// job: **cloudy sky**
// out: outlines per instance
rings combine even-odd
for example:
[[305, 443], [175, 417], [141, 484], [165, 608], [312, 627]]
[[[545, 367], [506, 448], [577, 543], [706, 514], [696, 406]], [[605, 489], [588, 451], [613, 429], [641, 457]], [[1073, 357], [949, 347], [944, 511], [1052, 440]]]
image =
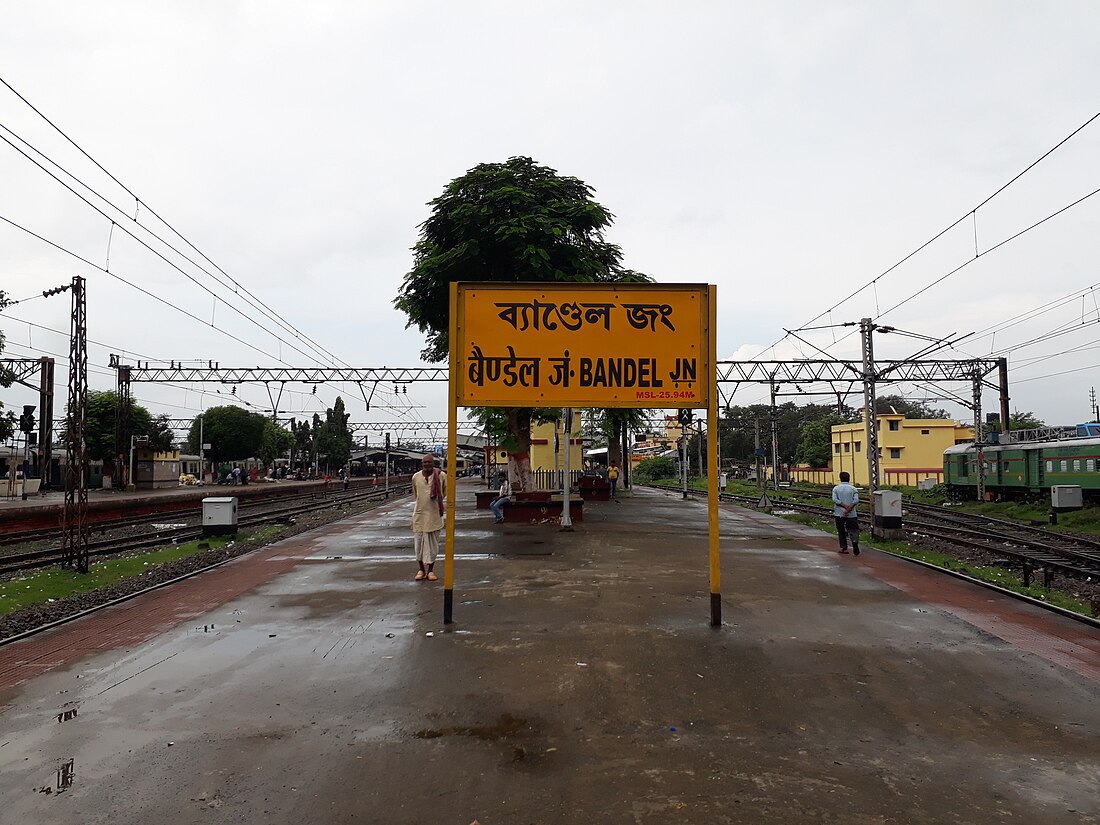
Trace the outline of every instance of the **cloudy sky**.
[[[114, 387], [107, 354], [146, 359], [213, 359], [224, 365], [295, 365], [414, 366], [423, 341], [393, 306], [429, 200], [475, 164], [524, 155], [587, 182], [617, 218], [608, 238], [622, 247], [626, 265], [666, 282], [706, 282], [718, 285], [721, 358], [748, 358], [859, 357], [858, 339], [845, 328], [783, 333], [869, 317], [930, 338], [977, 333], [936, 357], [1009, 356], [1013, 405], [1058, 425], [1090, 418], [1089, 388], [1100, 384], [1100, 202], [1100, 178], [1100, 73], [1100, 6], [1094, 2], [525, 2], [64, 2], [39, 4], [2, 0], [0, 76], [127, 188], [111, 180], [7, 87], [0, 88], [0, 288], [19, 300], [83, 274], [87, 280], [93, 390]], [[353, 421], [446, 418], [442, 387], [415, 384], [397, 400], [383, 387], [367, 413], [354, 387], [328, 387], [283, 399], [289, 413], [322, 410], [339, 393], [348, 399]], [[9, 358], [67, 353], [68, 298], [20, 302], [0, 316]], [[148, 229], [184, 248], [151, 213], [158, 214], [285, 323], [327, 351], [321, 355], [150, 236]], [[141, 386], [134, 392], [153, 412], [184, 418], [223, 400], [182, 387]], [[876, 339], [877, 355], [902, 357], [923, 347], [921, 340], [890, 335]], [[10, 145], [45, 164], [109, 216], [103, 217]], [[114, 203], [119, 213], [51, 167], [39, 152]], [[1, 396], [6, 404], [36, 403], [35, 396], [13, 388]], [[241, 387], [240, 398], [269, 407], [261, 387]], [[766, 401], [766, 392], [746, 386], [734, 403]], [[86, 259], [93, 267], [27, 234], [13, 222]], [[1085, 123], [1079, 132], [990, 200], [997, 192]], [[128, 230], [163, 253], [173, 267], [125, 234]], [[895, 264], [953, 225], [919, 253]]]

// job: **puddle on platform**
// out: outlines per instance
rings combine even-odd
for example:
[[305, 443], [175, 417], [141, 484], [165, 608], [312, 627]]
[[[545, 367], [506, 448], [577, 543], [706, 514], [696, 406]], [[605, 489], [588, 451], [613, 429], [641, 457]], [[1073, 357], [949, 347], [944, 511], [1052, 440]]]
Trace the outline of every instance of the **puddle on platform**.
[[67, 789], [71, 787], [75, 779], [75, 774], [74, 759], [70, 759], [59, 767], [57, 771], [57, 787], [58, 791]]
[[452, 726], [444, 728], [419, 730], [414, 734], [417, 738], [426, 739], [460, 736], [467, 736], [479, 739], [483, 741], [498, 741], [506, 736], [515, 735], [527, 726], [527, 721], [505, 713], [500, 716], [495, 724], [491, 726]]

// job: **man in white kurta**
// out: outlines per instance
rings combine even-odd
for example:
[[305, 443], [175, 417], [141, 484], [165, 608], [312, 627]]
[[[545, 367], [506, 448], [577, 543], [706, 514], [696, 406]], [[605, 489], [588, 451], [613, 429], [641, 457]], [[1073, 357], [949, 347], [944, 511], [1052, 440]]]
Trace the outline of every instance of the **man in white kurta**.
[[414, 474], [412, 480], [414, 503], [412, 523], [416, 559], [419, 569], [415, 577], [417, 581], [438, 581], [433, 569], [439, 551], [440, 535], [444, 526], [444, 510], [447, 491], [447, 478], [436, 466], [432, 455], [425, 455], [422, 460], [422, 471]]

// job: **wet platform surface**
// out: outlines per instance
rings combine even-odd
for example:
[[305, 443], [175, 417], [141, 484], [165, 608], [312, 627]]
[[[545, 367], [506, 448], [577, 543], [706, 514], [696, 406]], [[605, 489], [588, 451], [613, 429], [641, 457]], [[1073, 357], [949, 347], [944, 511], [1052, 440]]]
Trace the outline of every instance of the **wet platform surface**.
[[744, 509], [722, 506], [723, 627], [710, 628], [705, 505], [643, 492], [621, 504], [593, 502], [572, 534], [548, 525], [492, 526], [490, 513], [473, 510], [473, 483], [459, 486], [454, 626], [442, 626], [442, 583], [415, 583], [407, 499], [282, 543], [187, 581], [0, 650], [0, 821], [44, 823], [276, 822], [493, 823], [1093, 823], [1100, 822], [1100, 638], [1090, 629], [877, 553], [839, 557], [832, 536]]

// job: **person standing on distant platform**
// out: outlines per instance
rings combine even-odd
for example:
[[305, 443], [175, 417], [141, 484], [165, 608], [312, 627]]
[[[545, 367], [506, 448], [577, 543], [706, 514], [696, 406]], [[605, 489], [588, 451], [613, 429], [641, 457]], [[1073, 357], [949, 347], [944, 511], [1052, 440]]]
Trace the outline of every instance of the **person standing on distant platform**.
[[444, 525], [445, 503], [447, 491], [447, 480], [445, 475], [435, 467], [434, 455], [423, 455], [421, 472], [414, 474], [412, 480], [414, 503], [412, 526], [416, 559], [419, 569], [415, 577], [416, 581], [437, 581], [438, 577], [433, 571], [439, 549], [440, 535]]
[[617, 500], [617, 486], [620, 473], [618, 462], [612, 460], [607, 472], [607, 477], [610, 484], [610, 496], [612, 500]]
[[859, 537], [859, 527], [857, 509], [859, 501], [859, 494], [856, 488], [850, 484], [850, 474], [844, 471], [839, 474], [840, 483], [832, 489], [832, 500], [834, 504], [834, 518], [837, 529], [840, 548], [838, 552], [842, 554], [848, 554], [847, 544], [851, 541], [852, 551], [857, 557], [860, 553], [858, 541]]

